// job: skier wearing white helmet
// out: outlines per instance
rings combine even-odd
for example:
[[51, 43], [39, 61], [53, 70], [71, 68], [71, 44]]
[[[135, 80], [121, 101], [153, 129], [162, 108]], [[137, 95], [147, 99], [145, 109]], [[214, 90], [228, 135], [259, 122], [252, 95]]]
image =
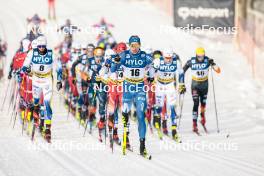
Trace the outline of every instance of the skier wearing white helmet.
[[174, 53], [171, 49], [165, 49], [163, 53], [163, 57], [154, 60], [154, 67], [156, 70], [157, 81], [156, 86], [156, 90], [155, 97], [156, 101], [154, 117], [154, 123], [155, 127], [157, 130], [160, 138], [162, 139], [161, 126], [161, 118], [160, 116], [165, 99], [166, 101], [167, 113], [170, 114], [171, 120], [171, 124], [172, 138], [177, 141], [179, 142], [179, 138], [177, 134], [176, 127], [177, 127], [176, 118], [176, 108], [175, 110], [176, 102], [176, 89], [175, 85], [176, 81], [175, 76], [176, 78], [176, 74], [178, 74], [179, 89], [179, 93], [181, 94], [185, 93], [184, 75], [183, 70], [179, 61], [177, 57], [173, 57]]
[[[51, 139], [51, 130], [52, 110], [50, 104], [51, 99], [52, 95], [52, 80], [53, 58], [53, 54], [51, 49], [47, 49], [47, 39], [43, 36], [37, 37], [37, 48], [35, 48], [29, 52], [24, 62], [22, 70], [27, 73], [32, 72], [32, 84], [34, 103], [33, 117], [34, 119], [34, 127], [38, 127], [39, 125], [40, 102], [41, 93], [43, 97], [44, 102], [43, 102], [46, 108], [45, 124], [44, 131], [44, 137], [49, 143]], [[62, 76], [58, 75], [58, 81], [59, 83]]]

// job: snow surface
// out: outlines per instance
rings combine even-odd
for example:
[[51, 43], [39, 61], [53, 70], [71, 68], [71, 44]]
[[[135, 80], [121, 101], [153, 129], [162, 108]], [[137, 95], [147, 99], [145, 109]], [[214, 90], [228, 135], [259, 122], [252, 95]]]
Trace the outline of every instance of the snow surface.
[[[106, 0], [99, 0], [95, 1], [89, 0], [62, 0], [57, 2], [58, 22], [47, 21], [46, 27], [63, 24], [66, 18], [70, 18], [74, 24], [88, 27], [99, 21], [102, 16], [115, 25], [112, 31], [118, 41], [127, 41], [130, 34], [138, 34], [142, 40], [142, 44], [151, 46], [155, 49], [168, 47], [172, 47], [181, 57], [184, 63], [193, 55], [196, 46], [205, 46], [208, 55], [215, 59], [216, 63], [222, 68], [222, 73], [218, 75], [214, 74], [216, 95], [220, 126], [220, 133], [216, 133], [216, 125], [213, 100], [212, 87], [211, 85], [208, 97], [207, 116], [209, 135], [204, 134], [201, 128], [202, 136], [198, 137], [191, 132], [192, 122], [192, 99], [190, 93], [190, 74], [185, 75], [188, 89], [184, 104], [182, 121], [180, 131], [183, 142], [182, 144], [176, 144], [167, 137], [161, 142], [155, 134], [147, 133], [147, 151], [152, 154], [154, 160], [148, 161], [137, 155], [139, 145], [136, 122], [132, 122], [131, 129], [131, 143], [134, 149], [133, 153], [129, 152], [126, 156], [122, 156], [120, 147], [115, 146], [113, 155], [108, 145], [98, 143], [96, 130], [92, 136], [88, 134], [82, 138], [83, 130], [75, 119], [71, 117], [67, 120], [67, 111], [64, 107], [59, 93], [55, 90], [52, 103], [54, 114], [52, 127], [53, 137], [53, 144], [47, 144], [37, 133], [36, 140], [33, 144], [26, 134], [21, 135], [21, 123], [17, 121], [14, 130], [10, 124], [10, 112], [8, 112], [8, 101], [5, 105], [3, 110], [0, 114], [0, 175], [19, 176], [37, 175], [42, 176], [103, 175], [175, 175], [192, 176], [201, 175], [228, 176], [226, 175], [262, 176], [264, 172], [264, 105], [263, 101], [264, 91], [261, 84], [257, 84], [251, 77], [251, 73], [245, 58], [241, 55], [233, 45], [231, 37], [226, 36], [206, 37], [202, 35], [190, 35], [177, 30], [167, 33], [161, 30], [165, 26], [171, 26], [172, 19], [155, 7], [144, 1]], [[47, 16], [47, 4], [42, 0], [0, 0], [0, 10], [1, 34], [7, 41], [9, 46], [8, 59], [10, 60], [18, 46], [18, 42], [25, 34], [26, 23], [25, 19], [37, 12], [41, 16]], [[49, 44], [52, 48], [63, 38], [54, 32], [47, 34]], [[94, 41], [95, 34], [81, 34], [76, 35], [76, 39], [82, 41]], [[0, 85], [1, 104], [7, 88], [8, 80], [3, 80]], [[218, 145], [227, 146], [228, 151], [222, 148], [214, 149]], [[189, 148], [199, 144], [197, 149]]]

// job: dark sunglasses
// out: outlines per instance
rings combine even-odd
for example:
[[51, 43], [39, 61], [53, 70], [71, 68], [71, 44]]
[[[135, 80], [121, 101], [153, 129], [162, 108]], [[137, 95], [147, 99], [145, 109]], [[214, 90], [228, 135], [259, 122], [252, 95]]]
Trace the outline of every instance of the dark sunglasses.
[[39, 45], [36, 47], [41, 48], [46, 48], [46, 45]]

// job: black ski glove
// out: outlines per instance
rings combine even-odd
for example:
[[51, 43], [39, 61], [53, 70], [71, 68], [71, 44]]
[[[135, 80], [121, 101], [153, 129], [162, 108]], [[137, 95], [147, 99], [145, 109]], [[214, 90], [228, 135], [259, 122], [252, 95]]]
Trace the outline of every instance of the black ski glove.
[[60, 81], [58, 81], [56, 86], [58, 91], [62, 88], [62, 82]]

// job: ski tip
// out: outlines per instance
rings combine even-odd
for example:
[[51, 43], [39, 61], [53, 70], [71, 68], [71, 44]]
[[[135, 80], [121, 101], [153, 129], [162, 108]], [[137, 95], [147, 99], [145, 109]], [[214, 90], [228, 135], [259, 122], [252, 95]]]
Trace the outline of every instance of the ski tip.
[[138, 155], [148, 160], [151, 160], [152, 158], [152, 156], [147, 154], [148, 155], [144, 155], [140, 154]]

